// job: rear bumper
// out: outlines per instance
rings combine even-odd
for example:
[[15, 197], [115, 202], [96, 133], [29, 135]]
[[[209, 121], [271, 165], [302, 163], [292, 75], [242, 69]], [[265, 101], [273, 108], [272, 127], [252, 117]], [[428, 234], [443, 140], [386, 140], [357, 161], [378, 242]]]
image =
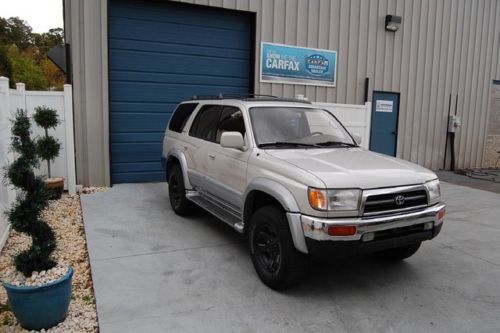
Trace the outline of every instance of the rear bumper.
[[[301, 224], [304, 234], [307, 252], [313, 255], [340, 253], [344, 255], [351, 255], [362, 254], [416, 243], [433, 238], [440, 232], [444, 218], [445, 204], [439, 203], [419, 211], [378, 217], [327, 219], [301, 215]], [[356, 231], [353, 235], [343, 236], [332, 236], [327, 232], [331, 226], [356, 226]]]

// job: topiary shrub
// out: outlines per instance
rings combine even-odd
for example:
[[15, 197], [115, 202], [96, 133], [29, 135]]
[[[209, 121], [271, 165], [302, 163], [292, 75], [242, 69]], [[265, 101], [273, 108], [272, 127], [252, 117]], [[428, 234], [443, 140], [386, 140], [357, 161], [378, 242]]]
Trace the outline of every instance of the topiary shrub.
[[40, 216], [41, 212], [47, 207], [49, 196], [44, 180], [34, 174], [34, 168], [38, 168], [39, 162], [36, 146], [30, 136], [30, 120], [25, 111], [18, 109], [12, 126], [11, 149], [17, 154], [17, 158], [7, 167], [5, 175], [10, 184], [21, 190], [12, 206], [7, 212], [8, 219], [15, 231], [28, 234], [32, 239], [31, 247], [15, 256], [14, 260], [16, 269], [29, 277], [33, 271], [47, 270], [57, 265], [51, 258], [51, 254], [55, 250], [56, 244], [55, 236], [51, 228]]
[[37, 153], [39, 157], [47, 162], [48, 178], [51, 178], [50, 162], [54, 160], [59, 154], [61, 146], [60, 142], [56, 139], [48, 134], [48, 129], [55, 129], [59, 122], [57, 111], [53, 109], [44, 106], [40, 106], [35, 108], [35, 113], [32, 115], [37, 125], [44, 129], [45, 133], [45, 136], [39, 138], [36, 142], [36, 147]]

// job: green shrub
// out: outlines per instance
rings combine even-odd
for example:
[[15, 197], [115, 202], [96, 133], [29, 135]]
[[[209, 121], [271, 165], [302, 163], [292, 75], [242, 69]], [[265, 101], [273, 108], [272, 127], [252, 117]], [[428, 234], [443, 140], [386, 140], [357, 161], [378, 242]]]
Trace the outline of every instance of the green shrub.
[[30, 248], [16, 255], [14, 259], [16, 269], [26, 276], [30, 276], [32, 272], [50, 269], [56, 264], [50, 257], [56, 246], [55, 236], [49, 225], [41, 218], [40, 214], [48, 205], [48, 193], [45, 183], [41, 177], [35, 175], [33, 170], [39, 165], [35, 144], [31, 138], [30, 127], [30, 121], [25, 111], [18, 110], [12, 126], [11, 148], [18, 156], [15, 161], [7, 167], [5, 175], [10, 184], [21, 190], [11, 208], [7, 211], [7, 215], [14, 230], [28, 234], [32, 239], [32, 244]]
[[50, 179], [51, 175], [50, 162], [54, 160], [59, 154], [61, 146], [60, 142], [56, 139], [48, 134], [48, 129], [54, 129], [59, 123], [58, 115], [56, 110], [48, 107], [43, 106], [35, 107], [35, 112], [33, 117], [38, 126], [44, 129], [45, 133], [45, 136], [38, 138], [36, 144], [36, 150], [39, 157], [47, 162], [48, 176]]

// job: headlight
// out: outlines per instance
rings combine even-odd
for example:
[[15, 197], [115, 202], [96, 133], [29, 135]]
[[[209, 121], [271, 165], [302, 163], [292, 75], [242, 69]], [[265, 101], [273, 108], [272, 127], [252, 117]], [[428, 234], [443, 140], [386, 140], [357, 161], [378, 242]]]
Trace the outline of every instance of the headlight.
[[309, 188], [308, 193], [309, 201], [312, 208], [319, 210], [344, 211], [358, 211], [359, 205], [361, 194], [361, 190], [357, 189], [328, 190]]
[[440, 197], [440, 183], [438, 179], [436, 179], [425, 183], [429, 196], [429, 201], [432, 202], [433, 202], [439, 199]]

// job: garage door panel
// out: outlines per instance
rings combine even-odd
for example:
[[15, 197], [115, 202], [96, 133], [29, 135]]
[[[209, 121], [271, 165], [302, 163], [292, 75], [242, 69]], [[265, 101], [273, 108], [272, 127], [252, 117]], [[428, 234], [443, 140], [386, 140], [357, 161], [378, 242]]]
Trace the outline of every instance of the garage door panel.
[[[112, 87], [110, 90], [112, 96], [111, 98], [111, 102], [120, 101], [124, 102], [129, 101], [144, 101], [165, 102], [180, 101], [178, 96], [182, 96], [185, 99], [190, 99], [193, 95], [212, 94], [217, 94], [221, 92], [230, 93], [240, 93], [248, 91], [244, 87], [224, 86], [215, 84], [203, 86], [182, 84], [183, 85], [165, 84], [156, 84], [132, 82], [113, 82]], [[172, 110], [167, 110], [171, 112]]]
[[111, 133], [111, 139], [113, 143], [127, 143], [134, 142], [139, 143], [158, 142], [163, 140], [164, 134], [164, 130], [156, 132], [149, 131], [147, 132], [137, 132], [133, 133], [127, 132], [117, 132]]
[[112, 101], [110, 103], [110, 107], [114, 112], [127, 113], [125, 112], [136, 113], [171, 113], [176, 107], [178, 103], [174, 102], [157, 102], [140, 100], [132, 102], [128, 101], [118, 101], [120, 102]]
[[125, 113], [113, 112], [111, 116], [111, 121], [113, 125], [111, 133], [120, 132], [136, 132], [159, 131], [164, 131], [170, 117], [169, 113], [162, 114], [156, 113], [145, 114], [147, 113]]
[[[114, 37], [109, 39], [109, 47], [118, 50], [135, 50], [142, 51], [146, 50], [150, 52], [168, 52], [172, 54], [191, 55], [198, 55], [202, 54], [205, 56], [220, 56], [221, 52], [221, 47], [215, 47], [211, 45], [205, 46], [198, 45], [180, 44], [137, 40], [133, 40], [122, 38], [118, 38]], [[250, 56], [248, 46], [244, 44], [244, 48], [234, 48], [234, 45], [224, 45], [223, 48], [225, 58], [248, 59]]]
[[238, 77], [225, 76], [223, 73], [221, 76], [211, 75], [210, 76], [204, 75], [182, 73], [168, 73], [149, 72], [143, 71], [139, 72], [115, 70], [110, 74], [115, 82], [126, 81], [139, 82], [180, 84], [199, 85], [203, 86], [210, 85], [214, 82], [214, 76], [219, 86], [231, 86], [248, 87], [248, 74]]
[[144, 6], [144, 1], [132, 1], [122, 0], [120, 6], [110, 6], [110, 17], [135, 18], [146, 18], [150, 21], [176, 23], [185, 25], [188, 24], [196, 26], [211, 27], [223, 27], [230, 25], [233, 30], [244, 31], [250, 31], [249, 26], [237, 15], [227, 15], [227, 12], [222, 12], [214, 8], [198, 6], [199, 7], [177, 5], [166, 8], [164, 4], [151, 1], [148, 6]]
[[253, 51], [251, 37], [251, 22], [249, 16], [219, 9], [188, 5], [171, 2], [128, 0], [109, 0], [109, 35], [108, 42], [111, 160], [112, 183], [164, 180], [165, 173], [161, 161], [162, 142], [165, 128], [177, 104], [196, 95], [215, 95], [221, 93], [247, 94], [250, 88]]
[[[250, 49], [246, 39], [241, 39], [242, 32], [225, 29], [175, 24], [170, 23], [152, 22], [145, 20], [133, 20], [118, 18], [110, 18], [111, 24], [109, 33], [112, 38], [123, 38], [142, 41], [157, 42], [179, 44], [188, 44], [204, 46], [219, 47], [223, 48], [229, 45], [233, 48], [238, 49]], [[171, 34], [151, 33], [155, 31], [167, 31], [176, 32]], [[121, 29], [120, 26], [127, 26], [127, 29]], [[196, 44], [192, 44], [193, 39], [197, 41]], [[249, 34], [249, 32], [244, 32], [244, 34]]]
[[135, 163], [141, 163], [152, 162], [157, 163], [158, 167], [161, 168], [161, 151], [162, 147], [161, 143], [156, 142], [152, 143], [112, 143], [112, 163], [124, 162]]
[[161, 68], [169, 73], [182, 74], [209, 75], [234, 76], [239, 77], [248, 75], [248, 59], [233, 59], [221, 57], [207, 57], [202, 55], [198, 56], [171, 54], [154, 54], [146, 52], [142, 52], [123, 50], [111, 50], [109, 53], [109, 59], [113, 64], [113, 70], [148, 71], [151, 69], [151, 64]]

